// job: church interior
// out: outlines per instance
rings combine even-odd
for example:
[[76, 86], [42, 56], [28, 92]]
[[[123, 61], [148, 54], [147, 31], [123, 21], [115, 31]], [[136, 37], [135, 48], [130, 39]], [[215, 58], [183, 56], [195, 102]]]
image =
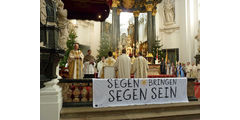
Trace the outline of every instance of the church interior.
[[1, 17], [0, 21], [1, 31], [1, 70], [0, 68], [1, 78], [0, 120], [81, 120], [201, 120], [240, 120], [239, 111], [240, 102], [238, 98], [240, 81], [239, 76], [239, 55], [240, 1], [236, 0], [130, 0], [2, 0], [0, 9]]
[[[200, 120], [200, 18], [200, 0], [40, 0], [40, 79], [41, 101], [41, 120], [58, 120], [99, 119], [167, 119], [172, 120], [176, 119], [183, 120]], [[104, 78], [149, 78], [175, 78], [177, 79], [186, 78], [187, 82], [187, 96], [190, 103], [182, 103], [147, 106], [132, 106], [128, 108], [112, 108], [99, 110], [88, 107], [93, 105], [93, 79], [102, 79]], [[124, 53], [130, 61], [130, 66], [120, 62]], [[126, 70], [132, 73], [126, 77], [125, 70], [121, 72], [121, 67], [126, 65], [131, 68]], [[143, 70], [145, 74], [133, 72], [134, 65], [142, 67], [136, 67], [136, 71]], [[153, 111], [144, 113], [144, 108], [150, 111], [157, 110], [156, 115]], [[105, 63], [110, 56], [113, 61]], [[138, 56], [142, 56], [141, 60]], [[124, 114], [120, 113], [124, 110]]]

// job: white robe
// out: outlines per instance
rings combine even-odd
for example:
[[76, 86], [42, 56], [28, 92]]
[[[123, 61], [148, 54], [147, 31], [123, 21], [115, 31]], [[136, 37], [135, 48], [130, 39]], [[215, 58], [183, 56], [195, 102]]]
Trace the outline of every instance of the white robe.
[[131, 78], [130, 74], [131, 68], [131, 60], [129, 56], [125, 54], [122, 54], [122, 55], [117, 58], [119, 59], [117, 59], [115, 64], [114, 65], [115, 70], [119, 71], [118, 72], [118, 78]]
[[108, 57], [104, 62], [103, 68], [102, 68], [100, 77], [103, 78], [115, 78], [116, 76], [114, 68], [114, 65], [116, 61], [113, 57]]
[[104, 63], [103, 61], [102, 63], [102, 59], [99, 63], [98, 61], [97, 67], [98, 73], [98, 77], [102, 76], [101, 75], [102, 70]]
[[197, 69], [196, 65], [193, 65], [192, 68], [192, 72], [191, 77], [193, 78], [197, 78]]
[[198, 64], [197, 67], [197, 74], [198, 82], [200, 82], [200, 64]]
[[191, 77], [191, 73], [192, 67], [191, 65], [187, 65], [186, 68], [186, 75], [187, 73], [186, 77], [189, 77], [187, 78]]
[[84, 69], [83, 67], [84, 74], [94, 74], [94, 69], [96, 64], [95, 63], [94, 61], [94, 65], [90, 64], [89, 65], [89, 61], [84, 63]]
[[133, 65], [132, 72], [134, 73], [134, 77], [137, 78], [147, 78], [148, 76], [147, 71], [148, 73], [149, 65], [148, 67], [148, 62], [144, 57], [140, 56], [138, 57], [134, 60]]

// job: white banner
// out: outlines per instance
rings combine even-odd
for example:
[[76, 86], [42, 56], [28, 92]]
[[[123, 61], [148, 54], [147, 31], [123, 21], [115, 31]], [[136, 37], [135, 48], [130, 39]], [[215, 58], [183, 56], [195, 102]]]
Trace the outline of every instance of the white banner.
[[96, 108], [102, 107], [117, 106], [139, 105], [146, 104], [160, 104], [173, 103], [188, 102], [187, 93], [187, 78], [141, 78], [121, 79], [113, 78], [111, 79], [93, 79], [93, 107]]

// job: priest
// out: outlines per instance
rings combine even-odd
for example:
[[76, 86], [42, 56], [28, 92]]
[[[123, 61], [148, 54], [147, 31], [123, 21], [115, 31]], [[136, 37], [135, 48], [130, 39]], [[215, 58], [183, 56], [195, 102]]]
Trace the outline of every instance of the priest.
[[101, 76], [102, 69], [104, 64], [105, 59], [104, 55], [102, 58], [101, 56], [101, 60], [102, 61], [98, 62], [97, 66], [98, 74], [98, 78], [102, 77]]
[[126, 53], [126, 49], [123, 49], [122, 51], [122, 55], [120, 55], [116, 61], [116, 63], [114, 65], [115, 70], [118, 72], [118, 76], [116, 77], [121, 78], [131, 78], [130, 74], [131, 66], [131, 61], [129, 57]]
[[148, 72], [149, 67], [148, 65], [148, 61], [143, 57], [141, 52], [139, 52], [138, 55], [137, 59], [136, 57], [133, 63], [132, 73], [134, 74], [134, 78], [147, 78], [148, 76], [147, 72]]
[[96, 65], [94, 56], [91, 55], [91, 51], [89, 48], [88, 53], [84, 58], [83, 63], [84, 61], [84, 78], [94, 78], [95, 76], [94, 75], [95, 67]]
[[[113, 53], [110, 51], [108, 53], [108, 57], [104, 62], [104, 63], [101, 73], [101, 78], [115, 78], [115, 74], [116, 74], [114, 70], [112, 71], [111, 69], [107, 69], [107, 67], [114, 67], [114, 65], [116, 61], [113, 57]], [[106, 72], [107, 72], [108, 73], [103, 73]], [[105, 70], [106, 68], [106, 71]]]
[[83, 77], [83, 61], [84, 57], [83, 53], [79, 50], [79, 46], [78, 43], [75, 43], [74, 46], [74, 50], [71, 50], [69, 54], [68, 63], [69, 74], [69, 78], [76, 79], [82, 79]]
[[108, 53], [108, 57], [104, 62], [104, 66], [114, 66], [114, 65], [116, 61], [113, 57], [113, 54], [110, 50]]

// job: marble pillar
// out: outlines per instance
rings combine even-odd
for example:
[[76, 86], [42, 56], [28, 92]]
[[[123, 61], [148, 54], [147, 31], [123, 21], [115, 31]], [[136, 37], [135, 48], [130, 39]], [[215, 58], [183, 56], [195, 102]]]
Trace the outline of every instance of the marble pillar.
[[112, 3], [112, 43], [111, 41], [112, 45], [112, 49], [115, 51], [117, 48], [117, 8], [119, 1], [117, 0], [113, 0]]
[[120, 14], [122, 10], [121, 9], [117, 9], [117, 37], [116, 41], [117, 39], [116, 46], [118, 47], [116, 47], [118, 50], [120, 39]]
[[153, 28], [152, 33], [152, 37], [153, 43], [156, 39], [156, 25], [155, 16], [157, 11], [155, 10], [157, 9], [153, 9], [152, 14], [152, 30]]
[[112, 9], [112, 46], [114, 51], [116, 48], [116, 43], [117, 39], [116, 41], [117, 37], [117, 9], [118, 8], [114, 7]]
[[139, 40], [139, 34], [138, 21], [138, 17], [140, 12], [138, 11], [133, 11], [134, 17], [134, 53], [135, 57], [137, 53], [136, 52], [136, 44]]
[[148, 49], [148, 53], [152, 53], [152, 50], [153, 40], [152, 37], [153, 39], [152, 35], [153, 37], [152, 29], [153, 31], [152, 24], [152, 13], [153, 5], [151, 4], [146, 4], [145, 6], [147, 10], [147, 37]]

